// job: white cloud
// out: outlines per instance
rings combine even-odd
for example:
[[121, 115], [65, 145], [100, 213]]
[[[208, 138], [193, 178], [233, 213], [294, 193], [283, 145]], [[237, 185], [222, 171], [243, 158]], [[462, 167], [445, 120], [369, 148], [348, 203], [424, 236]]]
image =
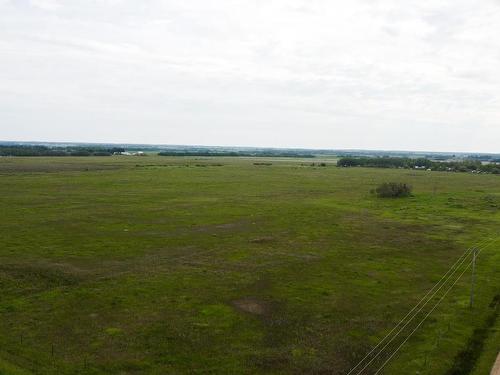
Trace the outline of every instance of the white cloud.
[[53, 11], [59, 9], [62, 5], [60, 1], [56, 0], [30, 0], [30, 3], [33, 7], [48, 11]]
[[499, 151], [500, 127], [500, 42], [500, 5], [498, 1], [445, 0], [405, 2], [393, 0], [326, 1], [283, 0], [267, 1], [220, 0], [216, 2], [172, 0], [168, 1], [96, 0], [59, 1], [55, 0], [0, 0], [0, 139], [27, 139], [283, 146], [346, 148], [425, 149]]

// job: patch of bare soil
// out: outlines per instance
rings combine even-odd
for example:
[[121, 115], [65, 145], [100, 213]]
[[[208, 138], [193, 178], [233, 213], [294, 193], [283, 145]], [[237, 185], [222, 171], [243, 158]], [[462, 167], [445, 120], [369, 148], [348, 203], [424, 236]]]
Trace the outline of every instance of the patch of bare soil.
[[264, 237], [259, 237], [251, 239], [249, 242], [252, 243], [260, 244], [265, 243], [273, 242], [274, 238], [275, 237], [269, 236], [262, 236]]
[[192, 229], [193, 231], [202, 233], [209, 232], [226, 232], [232, 231], [243, 230], [248, 227], [248, 221], [236, 221], [238, 222], [233, 222], [214, 225], [203, 225], [197, 226]]
[[260, 316], [264, 315], [269, 312], [269, 307], [266, 303], [255, 298], [250, 297], [246, 297], [232, 302], [233, 306], [237, 309], [244, 312]]

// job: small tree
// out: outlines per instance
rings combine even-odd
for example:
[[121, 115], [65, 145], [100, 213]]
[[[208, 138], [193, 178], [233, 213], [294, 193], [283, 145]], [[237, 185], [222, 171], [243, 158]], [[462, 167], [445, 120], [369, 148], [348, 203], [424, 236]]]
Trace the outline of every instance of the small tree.
[[390, 183], [384, 183], [378, 186], [374, 191], [378, 197], [385, 198], [398, 198], [411, 196], [412, 191], [412, 187], [405, 183], [388, 182]]

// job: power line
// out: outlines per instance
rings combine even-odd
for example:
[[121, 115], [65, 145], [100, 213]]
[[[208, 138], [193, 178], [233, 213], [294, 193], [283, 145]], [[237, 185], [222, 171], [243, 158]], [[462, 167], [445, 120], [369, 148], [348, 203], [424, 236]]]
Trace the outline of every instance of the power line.
[[[457, 260], [440, 279], [426, 294], [398, 323], [364, 358], [346, 374], [349, 375], [359, 367], [375, 350], [382, 345], [387, 338], [391, 336], [394, 331], [405, 321], [434, 290], [446, 277], [444, 282], [420, 308], [406, 323], [382, 349], [378, 351], [375, 355], [357, 374], [361, 374], [384, 350], [408, 325], [438, 292], [445, 284], [448, 280], [461, 266], [473, 248], [468, 248]], [[485, 247], [489, 246], [493, 240], [491, 239], [483, 239], [476, 248]], [[452, 271], [451, 275], [447, 275]]]
[[458, 277], [455, 281], [440, 299], [413, 330], [397, 348], [375, 373], [374, 375], [377, 375], [397, 353], [401, 348], [412, 336], [425, 321], [428, 317], [439, 305], [455, 285], [460, 279], [463, 275], [470, 267], [471, 263], [470, 262], [467, 266]]
[[467, 256], [471, 249], [469, 248], [464, 252], [450, 268], [441, 278], [420, 300], [398, 323], [371, 351], [354, 367], [346, 375], [350, 375], [355, 369], [359, 367], [361, 363], [365, 361], [388, 337], [401, 325], [422, 302], [441, 282], [455, 266], [464, 256]]
[[457, 267], [453, 269], [452, 273], [448, 275], [441, 285], [432, 294], [425, 302], [411, 317], [385, 345], [376, 354], [357, 374], [358, 375], [362, 373], [370, 364], [378, 358], [383, 352], [399, 335], [415, 318], [424, 308], [436, 295], [443, 287], [446, 283], [456, 272], [462, 265], [466, 261], [468, 253], [459, 263]]

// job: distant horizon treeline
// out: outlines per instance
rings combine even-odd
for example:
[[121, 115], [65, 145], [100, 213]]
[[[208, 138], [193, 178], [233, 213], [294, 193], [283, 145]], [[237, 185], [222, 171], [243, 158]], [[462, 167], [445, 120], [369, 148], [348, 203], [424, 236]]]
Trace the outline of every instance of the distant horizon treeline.
[[45, 156], [110, 156], [115, 153], [125, 152], [125, 149], [121, 147], [115, 147], [109, 148], [99, 147], [71, 146], [51, 147], [40, 145], [0, 145], [0, 156], [24, 156], [28, 157]]
[[[362, 167], [385, 168], [426, 169], [437, 171], [474, 172], [500, 174], [500, 159], [493, 156], [487, 156], [479, 155], [462, 160], [434, 160], [424, 157], [417, 158], [390, 156], [353, 156], [344, 154], [337, 162], [337, 167]], [[51, 156], [63, 157], [68, 156], [110, 156], [114, 154], [128, 153], [131, 149], [115, 146], [74, 145], [56, 146], [31, 144], [0, 144], [0, 157], [28, 157]], [[174, 148], [158, 152], [158, 156], [183, 156], [206, 157], [272, 157], [295, 158], [315, 158], [319, 155], [301, 150], [281, 149], [272, 149], [240, 150], [230, 149], [224, 150], [200, 148]], [[481, 163], [486, 157], [488, 164]]]
[[425, 158], [416, 158], [416, 159], [401, 157], [343, 157], [337, 161], [337, 166], [342, 167], [362, 167], [385, 168], [425, 169], [429, 169], [435, 171], [472, 172], [474, 171], [487, 173], [500, 174], [500, 164], [500, 160], [495, 159], [489, 164], [482, 164], [478, 159], [467, 159], [459, 161], [435, 161]]
[[163, 151], [158, 153], [159, 156], [196, 156], [219, 157], [223, 156], [226, 157], [230, 156], [235, 157], [280, 157], [303, 158], [315, 158], [316, 156], [312, 154], [308, 154], [292, 152], [272, 151], [259, 151], [261, 150], [253, 151], [221, 151], [199, 150], [190, 151], [186, 150], [170, 150], [168, 151]]
[[[132, 150], [121, 147], [78, 146], [57, 146], [35, 145], [0, 145], [0, 156], [22, 156], [26, 157], [49, 156], [55, 156], [59, 157], [70, 156], [110, 156], [116, 153], [119, 154]], [[186, 149], [177, 148], [168, 150], [160, 151], [157, 155], [164, 156], [197, 156], [218, 157], [222, 156], [231, 157], [284, 157], [307, 158], [313, 158], [317, 156], [311, 154], [288, 150], [243, 150], [239, 151], [235, 150], [213, 150], [200, 148]]]

